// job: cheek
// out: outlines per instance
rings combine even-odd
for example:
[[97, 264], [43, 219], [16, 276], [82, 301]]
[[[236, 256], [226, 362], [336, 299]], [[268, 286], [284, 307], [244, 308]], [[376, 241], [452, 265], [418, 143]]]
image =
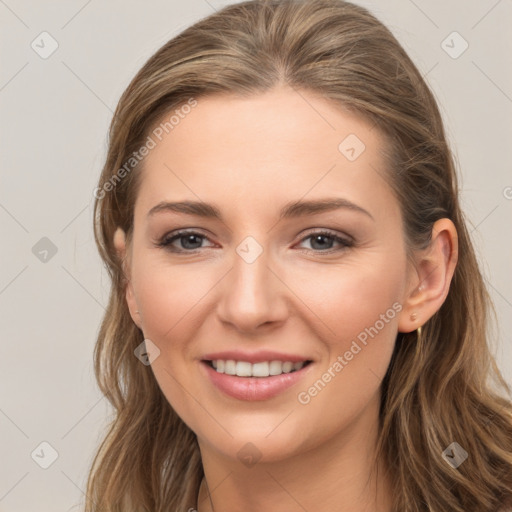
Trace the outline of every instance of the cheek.
[[142, 257], [134, 266], [134, 276], [133, 283], [136, 296], [143, 312], [142, 325], [145, 336], [157, 340], [179, 342], [187, 332], [192, 332], [198, 327], [196, 319], [203, 302], [207, 301], [208, 293], [214, 288], [215, 280], [209, 280], [210, 273], [205, 271], [199, 272], [199, 267], [192, 264], [186, 265], [171, 265], [165, 261], [165, 256], [156, 258]]
[[[340, 420], [340, 411], [349, 416], [357, 414], [375, 395], [388, 368], [395, 342], [399, 315], [402, 308], [400, 301], [403, 282], [405, 259], [399, 255], [394, 259], [374, 256], [371, 261], [348, 264], [335, 269], [327, 269], [316, 275], [315, 283], [303, 279], [298, 295], [306, 297], [308, 306], [314, 314], [315, 323], [318, 327], [317, 335], [323, 342], [327, 355], [322, 361], [315, 373], [304, 386], [298, 400], [302, 405], [313, 404], [315, 408], [335, 411], [334, 423]], [[335, 403], [340, 409], [331, 409]]]
[[373, 253], [370, 258], [348, 260], [341, 265], [320, 267], [314, 273], [315, 277], [311, 280], [311, 269], [305, 269], [303, 275], [290, 273], [286, 278], [293, 284], [294, 293], [301, 298], [311, 311], [311, 322], [316, 318], [315, 324], [323, 327], [321, 331], [327, 338], [331, 347], [336, 350], [342, 349], [345, 344], [376, 324], [379, 331], [391, 331], [390, 326], [396, 327], [404, 279], [405, 258], [398, 255], [394, 258], [387, 257], [385, 253], [379, 254]]
[[199, 406], [195, 407], [195, 401], [190, 399], [191, 394], [202, 402], [200, 390], [196, 390], [191, 382], [190, 377], [194, 370], [193, 351], [198, 337], [194, 335], [201, 330], [201, 318], [204, 314], [201, 301], [207, 301], [207, 293], [212, 287], [203, 272], [199, 278], [199, 272], [190, 266], [179, 265], [173, 266], [158, 256], [158, 262], [148, 257], [141, 257], [133, 266], [133, 283], [136, 296], [142, 312], [142, 328], [145, 338], [155, 343], [161, 353], [151, 364], [151, 370], [162, 392], [175, 411], [192, 430], [197, 431], [198, 427], [197, 417], [207, 421], [203, 416], [203, 411]]

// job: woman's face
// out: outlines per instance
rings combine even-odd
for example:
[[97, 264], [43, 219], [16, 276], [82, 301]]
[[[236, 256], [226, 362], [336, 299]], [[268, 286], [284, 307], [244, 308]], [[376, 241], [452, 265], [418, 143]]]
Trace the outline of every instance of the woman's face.
[[[350, 438], [375, 426], [380, 400], [380, 386], [391, 358], [403, 302], [409, 291], [409, 277], [399, 205], [385, 179], [382, 136], [371, 125], [311, 93], [283, 87], [244, 100], [229, 95], [203, 98], [159, 141], [146, 157], [135, 208], [127, 297], [132, 317], [160, 352], [151, 367], [164, 395], [185, 423], [196, 433], [201, 445], [231, 459], [277, 460], [301, 453], [329, 440]], [[338, 207], [323, 208], [321, 202], [338, 201]], [[172, 208], [168, 203], [195, 204]]]

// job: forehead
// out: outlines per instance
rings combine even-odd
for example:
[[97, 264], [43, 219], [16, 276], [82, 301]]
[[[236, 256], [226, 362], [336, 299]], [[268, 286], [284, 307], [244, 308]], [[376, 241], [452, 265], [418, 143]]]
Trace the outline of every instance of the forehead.
[[209, 200], [253, 208], [257, 211], [266, 210], [275, 202], [283, 203], [306, 196], [312, 198], [339, 195], [354, 201], [370, 202], [374, 199], [389, 199], [389, 188], [384, 178], [383, 137], [369, 122], [317, 94], [285, 87], [280, 87], [264, 93], [244, 98], [232, 95], [215, 95], [198, 99], [194, 107], [166, 114], [150, 134], [156, 145], [143, 160], [142, 178], [136, 208], [148, 210], [160, 200], [178, 199]]

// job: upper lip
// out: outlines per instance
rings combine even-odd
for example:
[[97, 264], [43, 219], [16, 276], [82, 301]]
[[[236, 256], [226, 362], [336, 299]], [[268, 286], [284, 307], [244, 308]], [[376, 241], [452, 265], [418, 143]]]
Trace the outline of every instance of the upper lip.
[[244, 361], [252, 363], [255, 363], [275, 360], [285, 362], [302, 362], [312, 360], [302, 356], [283, 353], [269, 350], [265, 350], [256, 352], [248, 352], [237, 350], [230, 350], [228, 351], [216, 352], [203, 355], [201, 359], [206, 361], [221, 360], [227, 360]]

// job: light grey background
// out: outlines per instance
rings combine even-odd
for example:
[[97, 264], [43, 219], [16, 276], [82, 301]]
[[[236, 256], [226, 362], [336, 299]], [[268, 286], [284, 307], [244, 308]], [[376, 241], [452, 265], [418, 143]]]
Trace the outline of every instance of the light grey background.
[[[211, 0], [155, 0], [151, 2], [82, 0], [56, 1], [0, 0], [2, 59], [0, 74], [1, 134], [0, 222], [2, 231], [0, 283], [1, 339], [0, 376], [0, 512], [79, 511], [89, 465], [112, 411], [97, 390], [92, 368], [93, 347], [108, 296], [109, 282], [98, 257], [92, 235], [93, 192], [105, 156], [107, 127], [119, 96], [145, 60], [165, 42], [188, 25], [227, 4]], [[512, 69], [510, 65], [512, 4], [509, 0], [454, 0], [450, 1], [394, 0], [383, 2], [359, 0], [390, 27], [430, 82], [440, 103], [461, 172], [462, 199], [500, 323], [494, 350], [509, 383], [512, 379], [512, 282], [510, 268], [512, 257], [511, 223], [512, 201]], [[31, 48], [38, 43], [40, 52], [50, 50], [50, 39], [40, 40], [45, 30], [58, 42], [58, 49], [44, 60]], [[56, 255], [45, 254], [37, 243], [45, 236], [57, 247]], [[51, 449], [39, 443], [48, 442], [59, 456], [47, 470], [35, 463], [50, 462]], [[465, 42], [452, 32], [457, 31], [470, 47], [455, 60], [447, 53], [459, 53]]]

